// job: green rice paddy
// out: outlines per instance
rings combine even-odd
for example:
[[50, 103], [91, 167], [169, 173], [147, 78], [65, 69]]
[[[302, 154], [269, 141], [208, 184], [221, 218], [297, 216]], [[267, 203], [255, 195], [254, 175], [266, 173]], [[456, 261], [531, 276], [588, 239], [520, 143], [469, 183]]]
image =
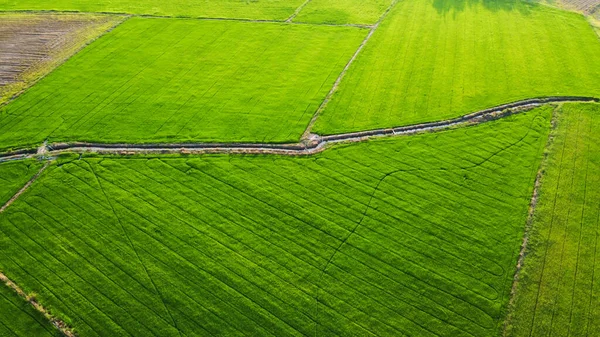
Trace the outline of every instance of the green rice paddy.
[[549, 127], [551, 108], [542, 108], [529, 113], [478, 126], [439, 133], [334, 147], [316, 156], [302, 157], [219, 155], [192, 157], [68, 157], [51, 166], [29, 191], [0, 216], [0, 267], [18, 283], [36, 290], [40, 300], [70, 322], [82, 336], [106, 336], [125, 335], [150, 336], [204, 335], [249, 336], [342, 335], [495, 336], [503, 319], [534, 180]]
[[30, 161], [19, 161], [3, 163], [0, 163], [0, 184], [2, 187], [0, 190], [0, 208], [35, 175], [42, 167], [42, 163], [32, 160]]
[[[600, 103], [547, 104], [528, 111], [508, 111], [442, 130], [361, 140], [284, 155], [233, 154], [223, 146], [217, 154], [198, 154], [182, 143], [262, 143], [264, 154], [275, 143], [310, 143], [320, 138], [300, 139], [305, 132], [326, 135], [445, 120], [509, 102], [547, 96], [600, 96], [600, 40], [594, 19], [534, 2], [515, 0], [203, 0], [143, 1], [121, 0], [0, 0], [0, 11], [36, 12], [72, 11], [87, 15], [123, 14], [121, 24], [80, 51], [7, 104], [0, 105], [0, 208], [47, 164], [46, 170], [11, 204], [0, 212], [0, 271], [80, 336], [180, 336], [386, 336], [445, 337], [596, 336], [600, 330], [597, 251], [600, 216]], [[13, 290], [0, 283], [0, 336], [58, 336], [60, 331]], [[13, 32], [8, 27], [0, 32], [0, 81], [13, 76], [11, 53], [15, 43], [2, 40]], [[59, 152], [55, 142], [126, 143], [91, 154], [77, 148]], [[12, 149], [39, 148], [37, 155], [7, 158]], [[134, 155], [135, 145], [156, 143], [167, 147]], [[524, 261], [518, 260], [525, 234], [528, 244]], [[42, 28], [31, 35], [47, 38]]]
[[339, 88], [317, 121], [313, 131], [319, 134], [331, 134], [413, 124], [451, 118], [497, 105], [534, 97], [564, 95], [600, 97], [600, 44], [596, 35], [585, 18], [581, 15], [544, 6], [518, 1], [467, 1], [439, 0], [433, 1], [405, 0], [399, 2], [379, 28], [340, 84]]
[[548, 157], [530, 238], [529, 250], [516, 297], [515, 311], [510, 336], [595, 336], [600, 329], [600, 298], [598, 294], [598, 275], [600, 271], [600, 249], [598, 251], [600, 214], [600, 138], [597, 131], [600, 126], [600, 109], [599, 105], [574, 104], [563, 106]]
[[0, 149], [60, 141], [125, 142], [288, 142], [297, 141], [338, 75], [367, 33], [365, 29], [350, 27], [337, 27], [175, 19], [132, 18], [78, 54], [10, 104], [0, 110]]

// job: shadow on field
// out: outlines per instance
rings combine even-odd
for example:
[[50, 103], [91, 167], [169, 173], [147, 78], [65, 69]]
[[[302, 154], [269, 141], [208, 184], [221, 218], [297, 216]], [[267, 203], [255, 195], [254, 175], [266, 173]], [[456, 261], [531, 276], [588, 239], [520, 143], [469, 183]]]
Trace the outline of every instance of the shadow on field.
[[538, 5], [531, 1], [517, 0], [432, 0], [432, 3], [438, 12], [443, 14], [451, 12], [461, 12], [471, 7], [482, 7], [491, 11], [518, 11], [523, 14], [527, 14]]

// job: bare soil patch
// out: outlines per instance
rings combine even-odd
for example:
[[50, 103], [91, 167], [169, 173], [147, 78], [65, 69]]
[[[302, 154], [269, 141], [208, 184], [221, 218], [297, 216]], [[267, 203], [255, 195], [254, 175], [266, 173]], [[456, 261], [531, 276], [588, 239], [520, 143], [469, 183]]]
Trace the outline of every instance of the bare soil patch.
[[123, 20], [123, 17], [102, 15], [66, 14], [42, 14], [9, 13], [0, 15], [0, 104], [7, 101], [48, 73], [90, 42]]
[[594, 13], [600, 9], [600, 0], [561, 0], [562, 5], [568, 8], [583, 12], [585, 14], [590, 15]]

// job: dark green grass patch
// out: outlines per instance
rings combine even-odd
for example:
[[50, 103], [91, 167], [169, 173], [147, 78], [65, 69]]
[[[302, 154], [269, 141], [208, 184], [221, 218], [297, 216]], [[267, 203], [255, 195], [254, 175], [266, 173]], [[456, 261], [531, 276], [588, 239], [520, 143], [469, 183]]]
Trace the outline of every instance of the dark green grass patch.
[[503, 318], [535, 176], [549, 127], [550, 108], [543, 109], [470, 128], [334, 147], [318, 155], [306, 157], [211, 155], [191, 157], [90, 157], [53, 165], [35, 185], [0, 217], [0, 266], [11, 278], [37, 292], [42, 303], [69, 319], [82, 336], [270, 336], [333, 335], [494, 336]]
[[399, 2], [375, 33], [343, 79], [339, 88], [315, 124], [314, 132], [321, 134], [331, 134], [419, 123], [451, 118], [497, 105], [534, 97], [563, 95], [600, 96], [600, 42], [583, 15], [534, 4], [507, 0], [476, 1], [432, 0], [405, 0]]
[[366, 34], [366, 30], [357, 28], [197, 20], [132, 18], [78, 54], [9, 105], [0, 110], [0, 149], [40, 143], [46, 139], [50, 141], [151, 142], [216, 141], [223, 142], [284, 142], [297, 140], [343, 68]]
[[48, 10], [94, 12], [105, 12], [139, 14], [187, 17], [236, 18], [247, 19], [268, 19], [283, 20], [290, 16], [300, 6], [304, 0], [176, 0], [112, 0], [108, 1], [86, 0], [0, 0], [0, 10]]
[[59, 331], [27, 302], [4, 284], [0, 282], [0, 336], [13, 337], [39, 337], [60, 336]]
[[598, 283], [600, 272], [600, 236], [600, 136], [598, 132], [600, 125], [600, 105], [572, 104], [563, 108], [549, 153], [533, 224], [528, 253], [516, 297], [514, 317], [509, 331], [511, 336], [597, 336], [600, 329], [600, 287]]
[[42, 166], [42, 163], [32, 160], [28, 160], [26, 161], [19, 161], [3, 163], [0, 163], [0, 208], [19, 191], [39, 170]]

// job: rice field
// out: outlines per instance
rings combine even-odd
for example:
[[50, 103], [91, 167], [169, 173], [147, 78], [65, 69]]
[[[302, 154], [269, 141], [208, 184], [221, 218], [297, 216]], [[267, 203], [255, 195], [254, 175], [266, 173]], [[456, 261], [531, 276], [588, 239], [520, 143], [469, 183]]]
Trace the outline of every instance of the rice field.
[[176, 17], [238, 18], [247, 19], [278, 20], [283, 20], [289, 17], [305, 0], [205, 0], [201, 1], [187, 0], [171, 0], [167, 1], [157, 0], [146, 0], [142, 1], [128, 0], [95, 1], [85, 0], [0, 0], [0, 10], [20, 11], [25, 10], [31, 10], [38, 11], [42, 10], [92, 12], [125, 13], [131, 14], [154, 15]]
[[64, 141], [122, 142], [137, 143], [160, 142], [282, 142], [297, 141], [337, 77], [368, 31], [353, 27], [339, 27], [177, 19], [131, 18], [110, 33], [93, 43], [6, 107], [0, 109], [0, 149], [40, 145], [45, 139], [51, 142]]
[[557, 128], [553, 133], [553, 140], [548, 157], [530, 237], [529, 249], [518, 290], [510, 332], [509, 336], [596, 336], [600, 330], [600, 298], [598, 288], [598, 275], [595, 271], [600, 271], [600, 260], [598, 254], [600, 211], [600, 141], [597, 130], [600, 126], [600, 107], [596, 105], [573, 104], [564, 106], [560, 115]]
[[[600, 103], [550, 103], [539, 100], [454, 121], [450, 119], [511, 102], [548, 96], [584, 96], [600, 98], [600, 26], [593, 17], [597, 0], [530, 1], [526, 0], [147, 0], [0, 0], [0, 336], [136, 337], [233, 336], [315, 336], [512, 337], [597, 336], [600, 329], [600, 298], [595, 271], [600, 218]], [[391, 127], [440, 121], [405, 132]], [[64, 148], [56, 143], [106, 142]], [[560, 9], [568, 2], [581, 13]], [[380, 128], [384, 131], [347, 134]]]
[[338, 89], [317, 120], [313, 132], [320, 134], [331, 134], [413, 124], [451, 118], [490, 107], [527, 98], [558, 95], [600, 96], [600, 45], [598, 37], [582, 15], [536, 4], [518, 1], [458, 1], [440, 0], [432, 1], [407, 0], [399, 2], [377, 30], [341, 82]]
[[249, 336], [346, 335], [495, 336], [503, 320], [533, 184], [549, 128], [550, 107], [469, 128], [334, 147], [316, 156], [300, 157], [229, 155], [136, 157], [64, 156], [51, 166], [17, 202], [0, 215], [0, 267], [16, 282], [35, 291], [44, 305], [71, 324], [81, 336], [163, 336], [196, 335]]

